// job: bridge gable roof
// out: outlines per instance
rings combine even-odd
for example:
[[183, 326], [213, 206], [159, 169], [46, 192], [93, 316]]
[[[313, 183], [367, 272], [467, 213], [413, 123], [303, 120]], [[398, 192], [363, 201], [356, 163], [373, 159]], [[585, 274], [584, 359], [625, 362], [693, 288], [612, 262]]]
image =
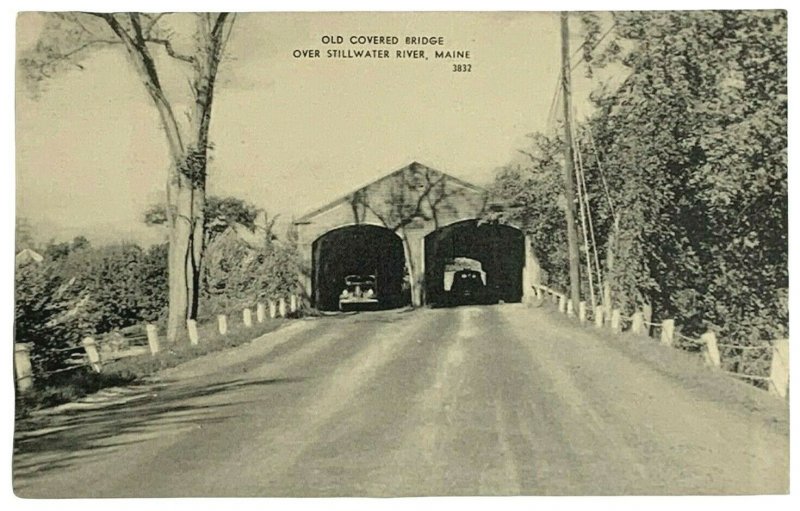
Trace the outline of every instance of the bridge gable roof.
[[374, 180], [320, 207], [306, 213], [299, 218], [295, 220], [294, 224], [304, 224], [311, 223], [314, 218], [352, 200], [355, 195], [362, 191], [376, 186], [386, 181], [397, 177], [405, 172], [414, 171], [425, 171], [434, 174], [437, 178], [442, 177], [452, 185], [471, 191], [478, 195], [485, 195], [487, 190], [477, 185], [425, 165], [415, 161], [411, 163]]

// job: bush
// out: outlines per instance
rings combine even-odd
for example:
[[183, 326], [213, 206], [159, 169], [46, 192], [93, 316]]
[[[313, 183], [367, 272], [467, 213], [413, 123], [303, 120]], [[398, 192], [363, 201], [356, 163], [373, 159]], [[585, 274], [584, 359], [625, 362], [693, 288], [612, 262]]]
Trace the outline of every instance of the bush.
[[157, 319], [165, 314], [167, 302], [166, 245], [157, 245], [145, 251], [135, 245], [125, 244], [93, 248], [77, 239], [75, 243], [52, 245], [46, 251], [48, 256], [42, 264], [28, 264], [18, 268], [15, 277], [15, 342], [30, 344], [33, 369], [37, 386], [45, 386], [71, 379], [66, 373], [52, 373], [68, 367], [68, 360], [73, 353], [80, 353], [80, 342], [85, 336], [103, 333]]
[[64, 368], [71, 353], [62, 349], [77, 346], [82, 338], [92, 327], [86, 299], [80, 292], [73, 279], [65, 280], [59, 272], [57, 265], [50, 263], [40, 265], [31, 264], [18, 268], [15, 277], [15, 322], [14, 335], [16, 343], [28, 343], [31, 347], [31, 360], [37, 384], [45, 384], [57, 376], [50, 376], [51, 372]]
[[289, 295], [296, 292], [298, 288], [298, 266], [296, 252], [291, 244], [285, 245], [276, 241], [269, 241], [262, 247], [252, 247], [240, 239], [234, 231], [230, 230], [219, 236], [207, 251], [205, 279], [203, 313], [214, 315], [253, 306], [257, 300], [271, 299]]
[[167, 245], [156, 245], [146, 251], [134, 244], [125, 243], [97, 248], [74, 251], [61, 260], [60, 271], [64, 278], [74, 278], [77, 285], [88, 298], [94, 332], [107, 332], [146, 321], [154, 321], [165, 314], [168, 299], [167, 254]]

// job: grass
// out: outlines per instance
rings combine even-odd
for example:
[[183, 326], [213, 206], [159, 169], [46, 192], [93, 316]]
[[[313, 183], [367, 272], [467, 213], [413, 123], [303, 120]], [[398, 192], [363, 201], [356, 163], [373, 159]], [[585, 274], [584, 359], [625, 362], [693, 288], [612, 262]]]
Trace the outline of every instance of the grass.
[[187, 340], [169, 346], [162, 337], [161, 351], [153, 357], [147, 355], [120, 359], [104, 363], [101, 372], [97, 373], [86, 367], [62, 373], [51, 379], [34, 386], [32, 390], [22, 395], [17, 394], [16, 405], [17, 418], [25, 417], [33, 410], [54, 406], [76, 400], [105, 388], [132, 384], [161, 370], [175, 366], [210, 353], [219, 351], [245, 344], [265, 334], [275, 330], [288, 321], [283, 319], [268, 319], [261, 323], [254, 322], [252, 327], [246, 328], [242, 323], [230, 322], [226, 336], [219, 334], [216, 322], [208, 322], [198, 326], [199, 344], [193, 347]]
[[747, 414], [759, 413], [766, 417], [771, 426], [782, 432], [788, 432], [788, 407], [786, 401], [770, 394], [766, 391], [742, 379], [730, 376], [706, 366], [700, 353], [662, 345], [658, 339], [643, 335], [635, 335], [629, 332], [615, 334], [606, 328], [596, 329], [591, 322], [584, 326], [580, 326], [576, 318], [571, 318], [559, 312], [548, 304], [543, 304], [542, 309], [554, 323], [575, 328], [596, 339], [601, 339], [630, 358], [646, 364], [653, 369], [677, 382], [699, 398], [713, 400], [739, 410]]
[[16, 415], [17, 419], [26, 417], [30, 412], [37, 409], [46, 408], [73, 401], [104, 388], [131, 384], [136, 379], [132, 376], [115, 373], [97, 373], [88, 368], [80, 368], [73, 371], [67, 376], [39, 385], [35, 385], [32, 390], [24, 394], [17, 394], [16, 401]]

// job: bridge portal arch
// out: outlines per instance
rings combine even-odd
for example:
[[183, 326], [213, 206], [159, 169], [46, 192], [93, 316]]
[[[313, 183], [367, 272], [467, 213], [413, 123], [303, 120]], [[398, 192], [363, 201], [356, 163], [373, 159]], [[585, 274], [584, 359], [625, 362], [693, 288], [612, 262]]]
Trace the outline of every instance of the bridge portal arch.
[[406, 305], [409, 299], [404, 281], [406, 270], [406, 263], [403, 243], [400, 237], [390, 229], [372, 224], [352, 224], [334, 228], [320, 235], [312, 242], [311, 281], [311, 302], [317, 309], [327, 311], [338, 309], [339, 296], [344, 287], [345, 279], [348, 275], [375, 275], [380, 307], [388, 308]]
[[486, 286], [490, 296], [493, 300], [509, 302], [518, 302], [522, 300], [525, 291], [526, 241], [524, 233], [519, 229], [510, 225], [481, 223], [475, 218], [455, 222], [439, 228], [426, 235], [424, 239], [424, 262], [425, 302], [431, 304], [445, 303], [447, 296], [445, 285], [445, 266], [451, 261], [457, 258], [466, 258], [480, 262], [486, 274]]

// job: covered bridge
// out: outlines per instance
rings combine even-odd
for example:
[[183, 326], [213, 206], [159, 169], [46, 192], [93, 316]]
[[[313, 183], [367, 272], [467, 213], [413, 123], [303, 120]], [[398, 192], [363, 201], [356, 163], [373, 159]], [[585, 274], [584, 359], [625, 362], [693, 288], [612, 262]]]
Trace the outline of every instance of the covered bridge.
[[336, 310], [346, 275], [375, 275], [382, 304], [388, 307], [411, 303], [418, 305], [441, 302], [445, 293], [444, 267], [455, 258], [470, 258], [480, 262], [486, 274], [486, 286], [499, 301], [521, 301], [536, 270], [529, 245], [522, 231], [512, 226], [478, 222], [487, 209], [488, 194], [485, 189], [417, 162], [413, 162], [295, 220], [303, 268], [305, 290], [313, 306], [323, 310]]

